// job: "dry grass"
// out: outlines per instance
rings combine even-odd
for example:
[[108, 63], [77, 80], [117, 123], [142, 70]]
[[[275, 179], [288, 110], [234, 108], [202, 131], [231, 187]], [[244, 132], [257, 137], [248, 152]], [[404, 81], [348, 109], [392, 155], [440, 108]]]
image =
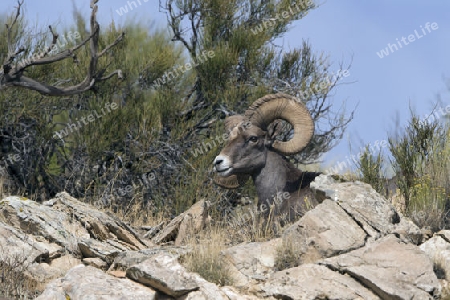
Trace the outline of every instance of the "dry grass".
[[284, 243], [277, 249], [277, 255], [275, 261], [275, 268], [279, 271], [291, 268], [296, 267], [302, 264], [301, 257], [300, 252], [301, 254], [299, 243], [290, 241], [292, 242]]
[[252, 205], [248, 205], [246, 206], [238, 207], [232, 212], [226, 216], [222, 223], [223, 228], [228, 232], [229, 240], [230, 244], [234, 243], [255, 241], [257, 242], [266, 241], [276, 237], [281, 232], [281, 228], [278, 222], [274, 222], [271, 220], [265, 222], [263, 217], [258, 213], [256, 206]]
[[221, 257], [221, 251], [225, 249], [226, 237], [227, 232], [221, 229], [209, 227], [200, 234], [188, 241], [188, 245], [191, 250], [190, 253], [183, 257], [182, 262], [189, 271], [198, 273], [201, 276], [208, 281], [215, 283], [222, 286], [232, 285], [232, 279], [227, 265]]
[[132, 201], [126, 208], [122, 209], [115, 209], [111, 207], [105, 207], [104, 210], [111, 212], [121, 220], [135, 227], [146, 226], [156, 226], [162, 222], [168, 223], [170, 220], [168, 212], [160, 211], [155, 212], [150, 205], [144, 206], [141, 201]]
[[38, 284], [27, 275], [27, 270], [31, 263], [28, 259], [30, 254], [17, 252], [13, 254], [5, 252], [0, 244], [0, 296], [8, 297], [26, 300], [29, 299], [34, 299], [39, 293], [36, 288]]
[[442, 288], [441, 294], [441, 298], [439, 299], [446, 300], [450, 300], [450, 285], [448, 281], [449, 280], [448, 275], [450, 274], [447, 274], [446, 270], [450, 269], [446, 266], [446, 259], [438, 252], [432, 260], [433, 262], [433, 270], [439, 280], [440, 280]]
[[443, 300], [450, 300], [450, 286], [447, 281], [446, 284], [442, 286], [441, 297], [440, 299]]

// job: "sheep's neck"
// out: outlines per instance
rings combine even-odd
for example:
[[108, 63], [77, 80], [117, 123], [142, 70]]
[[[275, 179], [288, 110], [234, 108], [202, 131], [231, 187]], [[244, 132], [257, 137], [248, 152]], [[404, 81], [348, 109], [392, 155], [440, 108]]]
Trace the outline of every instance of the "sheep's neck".
[[268, 201], [270, 202], [277, 193], [287, 192], [292, 193], [298, 190], [300, 186], [302, 172], [284, 158], [278, 153], [268, 150], [265, 165], [259, 171], [253, 174], [253, 179], [257, 192], [260, 204], [261, 203]]

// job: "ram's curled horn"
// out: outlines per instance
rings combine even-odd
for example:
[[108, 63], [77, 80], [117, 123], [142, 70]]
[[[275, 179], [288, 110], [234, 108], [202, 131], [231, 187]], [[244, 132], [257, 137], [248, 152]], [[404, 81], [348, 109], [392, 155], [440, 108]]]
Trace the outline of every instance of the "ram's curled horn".
[[314, 132], [314, 123], [308, 110], [302, 102], [294, 97], [283, 93], [278, 93], [276, 94], [270, 94], [256, 100], [245, 113], [245, 116], [249, 119], [251, 123], [259, 127], [264, 130], [267, 130], [268, 125], [277, 119], [282, 119], [290, 123], [293, 127], [294, 134], [292, 139], [285, 142], [275, 140], [272, 147], [279, 152], [285, 155], [291, 155], [300, 152], [310, 141]]
[[244, 185], [249, 178], [251, 176], [244, 174], [246, 175], [232, 175], [225, 177], [217, 175], [214, 176], [214, 182], [218, 185], [224, 188], [230, 189], [234, 189]]

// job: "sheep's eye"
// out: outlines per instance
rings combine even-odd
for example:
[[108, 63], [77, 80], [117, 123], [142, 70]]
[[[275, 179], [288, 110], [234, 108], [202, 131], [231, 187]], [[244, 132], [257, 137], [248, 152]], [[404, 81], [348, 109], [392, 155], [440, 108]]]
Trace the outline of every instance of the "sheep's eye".
[[251, 136], [249, 139], [249, 141], [254, 143], [257, 142], [258, 138], [255, 136]]

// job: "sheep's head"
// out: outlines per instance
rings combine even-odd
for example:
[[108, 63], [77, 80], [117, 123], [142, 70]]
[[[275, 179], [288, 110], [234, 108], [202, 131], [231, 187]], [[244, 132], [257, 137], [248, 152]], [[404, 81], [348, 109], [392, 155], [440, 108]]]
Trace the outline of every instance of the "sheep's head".
[[[279, 93], [265, 96], [255, 101], [243, 115], [236, 115], [226, 118], [225, 123], [225, 127], [229, 135], [228, 142], [214, 161], [214, 168], [218, 176], [215, 177], [215, 182], [219, 185], [226, 188], [235, 188], [244, 183], [252, 173], [264, 166], [267, 153], [269, 149], [273, 150], [283, 155], [290, 155], [298, 153], [308, 144], [312, 137], [314, 130], [314, 124], [310, 114], [305, 106], [295, 98], [289, 95]], [[276, 126], [270, 126], [272, 122], [278, 119], [282, 119], [290, 123], [293, 127], [294, 133], [293, 138], [286, 142], [275, 140]]]

